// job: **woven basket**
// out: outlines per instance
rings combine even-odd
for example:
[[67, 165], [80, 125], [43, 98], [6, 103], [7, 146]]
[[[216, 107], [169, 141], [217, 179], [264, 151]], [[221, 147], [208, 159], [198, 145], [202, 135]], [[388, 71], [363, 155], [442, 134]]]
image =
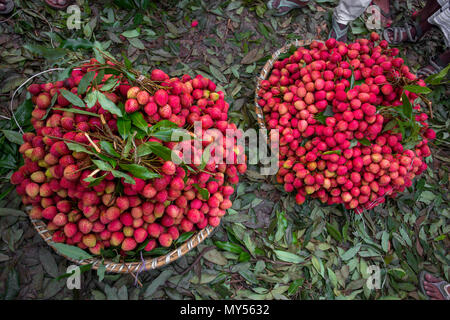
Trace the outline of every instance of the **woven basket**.
[[260, 75], [257, 77], [257, 81], [254, 100], [255, 110], [257, 117], [258, 124], [261, 129], [266, 129], [264, 118], [264, 114], [262, 108], [259, 106], [258, 101], [259, 98], [258, 93], [262, 81], [266, 79], [273, 67], [273, 65], [278, 59], [280, 55], [287, 52], [292, 45], [298, 48], [308, 46], [314, 41], [320, 42], [324, 42], [320, 40], [298, 40], [298, 39], [294, 41], [286, 44], [281, 48], [272, 54], [272, 56], [266, 63], [261, 71]]
[[31, 221], [38, 233], [47, 243], [51, 247], [59, 254], [69, 260], [80, 265], [92, 264], [92, 269], [98, 269], [104, 263], [107, 272], [112, 273], [135, 273], [160, 268], [178, 259], [190, 251], [202, 242], [213, 232], [214, 228], [210, 226], [195, 233], [191, 238], [176, 249], [163, 256], [152, 258], [144, 258], [145, 263], [141, 261], [139, 262], [116, 263], [109, 259], [101, 259], [97, 258], [80, 260], [75, 260], [60, 253], [52, 244], [52, 233], [47, 228], [46, 224], [41, 220], [37, 220], [31, 219]]

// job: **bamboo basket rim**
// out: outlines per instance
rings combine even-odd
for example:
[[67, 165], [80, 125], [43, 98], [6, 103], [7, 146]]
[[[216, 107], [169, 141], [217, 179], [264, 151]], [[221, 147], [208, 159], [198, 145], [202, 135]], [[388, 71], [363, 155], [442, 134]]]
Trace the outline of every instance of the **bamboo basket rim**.
[[287, 52], [292, 45], [298, 48], [308, 46], [315, 41], [324, 43], [324, 41], [316, 39], [309, 39], [301, 40], [297, 39], [293, 41], [288, 42], [279, 49], [274, 52], [269, 60], [265, 64], [260, 73], [257, 77], [257, 83], [256, 83], [254, 100], [255, 110], [257, 116], [257, 120], [258, 124], [261, 129], [267, 129], [264, 119], [264, 115], [263, 111], [261, 107], [258, 103], [259, 97], [258, 92], [260, 88], [262, 81], [266, 79], [273, 67], [273, 65], [278, 59], [280, 55]]
[[140, 261], [132, 262], [123, 262], [119, 263], [115, 262], [110, 259], [103, 259], [96, 257], [89, 259], [76, 260], [61, 253], [58, 249], [53, 246], [52, 236], [52, 232], [48, 230], [45, 221], [33, 219], [30, 218], [31, 222], [38, 233], [45, 242], [58, 254], [66, 259], [75, 263], [81, 266], [85, 265], [92, 264], [92, 269], [97, 270], [102, 264], [105, 266], [106, 272], [122, 274], [135, 273], [157, 269], [167, 265], [182, 257], [203, 242], [215, 229], [214, 227], [208, 225], [207, 227], [193, 234], [191, 238], [175, 249], [165, 255], [157, 257], [148, 257], [143, 259], [144, 262]]

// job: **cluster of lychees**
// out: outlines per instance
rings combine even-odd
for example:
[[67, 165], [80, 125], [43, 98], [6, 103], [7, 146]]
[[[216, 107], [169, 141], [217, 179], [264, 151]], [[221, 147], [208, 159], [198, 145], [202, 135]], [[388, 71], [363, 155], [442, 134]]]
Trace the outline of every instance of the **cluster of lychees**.
[[[246, 172], [246, 163], [238, 164], [237, 160], [245, 157], [242, 149], [235, 146], [236, 140], [229, 138], [226, 142], [234, 145], [230, 150], [224, 142], [223, 157], [233, 158], [235, 162], [231, 164], [220, 163], [216, 157], [209, 157], [204, 164], [175, 163], [171, 160], [150, 152], [137, 156], [139, 147], [147, 143], [159, 144], [164, 150], [173, 150], [179, 142], [151, 136], [142, 136], [142, 124], [140, 124], [141, 135], [127, 145], [119, 145], [128, 141], [119, 135], [124, 124], [130, 128], [129, 119], [137, 115], [146, 121], [150, 130], [164, 121], [167, 128], [191, 128], [197, 120], [202, 124], [201, 131], [195, 133], [196, 139], [202, 140], [200, 146], [204, 148], [213, 142], [212, 136], [207, 134], [207, 129], [216, 128], [225, 135], [225, 130], [238, 131], [235, 125], [227, 121], [228, 104], [224, 99], [223, 91], [216, 92], [216, 85], [210, 80], [201, 76], [192, 77], [171, 78], [161, 70], [153, 70], [146, 83], [153, 83], [155, 88], [153, 92], [130, 85], [129, 80], [121, 74], [102, 72], [94, 58], [90, 63], [73, 70], [70, 77], [63, 81], [43, 84], [32, 84], [29, 88], [35, 108], [32, 113], [32, 121], [35, 131], [23, 134], [24, 144], [19, 148], [25, 163], [11, 178], [24, 204], [32, 206], [29, 212], [32, 219], [42, 219], [47, 222], [47, 229], [53, 232], [53, 241], [77, 246], [94, 254], [101, 254], [101, 249], [118, 248], [123, 254], [141, 248], [145, 251], [150, 251], [159, 246], [169, 247], [181, 234], [202, 229], [209, 225], [215, 228], [232, 204], [230, 198], [239, 179], [237, 174]], [[93, 94], [96, 90], [107, 98], [107, 108], [100, 99], [89, 108], [87, 91]], [[202, 156], [202, 150], [189, 140], [194, 159]], [[137, 177], [121, 168], [138, 168], [146, 170]], [[122, 105], [123, 114], [110, 112], [112, 106]], [[108, 167], [97, 167], [100, 160], [110, 160]], [[95, 72], [95, 77], [86, 85], [89, 72]], [[153, 173], [155, 178], [145, 178], [149, 172]], [[212, 148], [207, 151], [213, 155], [218, 151]], [[111, 85], [111, 79], [117, 79], [116, 85]], [[108, 83], [111, 90], [102, 91]], [[78, 93], [81, 82], [84, 92]], [[117, 149], [103, 148], [107, 145]], [[83, 101], [83, 105], [78, 105], [77, 101]], [[102, 79], [95, 78], [102, 73]], [[64, 89], [70, 93], [62, 94]]]
[[[428, 140], [435, 138], [435, 132], [426, 124], [427, 114], [421, 113], [409, 119], [420, 127], [417, 141], [410, 150], [401, 145], [405, 138], [390, 111], [404, 108], [405, 104], [416, 99], [418, 95], [403, 89], [405, 85], [425, 86], [424, 82], [411, 73], [402, 58], [397, 57], [399, 49], [389, 48], [386, 41], [379, 41], [379, 36], [374, 32], [369, 39], [359, 39], [349, 45], [329, 38], [325, 43], [313, 41], [308, 48], [299, 48], [289, 57], [275, 62], [270, 76], [261, 82], [258, 102], [264, 113], [267, 127], [280, 130], [280, 166], [276, 181], [282, 184], [287, 192], [296, 191], [296, 202], [301, 205], [307, 196], [320, 199], [323, 203], [334, 204], [343, 203], [347, 209], [364, 209], [383, 202], [386, 196], [394, 197], [412, 184], [412, 180], [427, 168], [424, 158], [430, 155]], [[415, 105], [413, 110], [420, 112], [420, 105]]]

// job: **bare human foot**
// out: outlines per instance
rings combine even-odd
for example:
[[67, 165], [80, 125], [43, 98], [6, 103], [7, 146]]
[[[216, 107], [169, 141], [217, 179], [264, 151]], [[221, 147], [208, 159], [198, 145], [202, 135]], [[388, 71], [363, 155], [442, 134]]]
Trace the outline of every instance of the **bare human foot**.
[[450, 284], [446, 282], [446, 285], [443, 290], [445, 290], [444, 295], [446, 291], [446, 296], [445, 298], [443, 294], [436, 284], [437, 284], [443, 281], [443, 280], [436, 277], [428, 273], [426, 273], [424, 277], [423, 286], [426, 293], [430, 298], [432, 300], [448, 300], [450, 296]]
[[12, 11], [14, 7], [14, 3], [13, 0], [0, 0], [0, 14], [4, 15], [8, 14]]
[[45, 0], [46, 3], [51, 7], [55, 9], [64, 9], [72, 3], [74, 1], [68, 0]]

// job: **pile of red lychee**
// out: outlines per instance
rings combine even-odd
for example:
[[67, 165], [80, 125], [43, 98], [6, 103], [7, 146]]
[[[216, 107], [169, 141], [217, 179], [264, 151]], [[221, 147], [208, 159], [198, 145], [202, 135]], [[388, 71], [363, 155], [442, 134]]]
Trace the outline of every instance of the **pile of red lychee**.
[[[91, 62], [73, 70], [67, 80], [43, 84], [32, 84], [29, 88], [35, 108], [32, 113], [32, 124], [36, 131], [23, 134], [24, 144], [19, 148], [25, 162], [11, 177], [24, 204], [32, 206], [29, 212], [31, 219], [42, 219], [53, 234], [53, 241], [74, 245], [98, 255], [108, 248], [117, 248], [122, 255], [140, 250], [148, 252], [158, 247], [170, 247], [181, 234], [201, 230], [209, 225], [215, 228], [232, 204], [230, 198], [239, 179], [237, 174], [246, 172], [245, 158], [239, 165], [236, 160], [244, 157], [243, 149], [235, 146], [235, 138], [225, 137], [225, 131], [238, 132], [235, 124], [228, 122], [227, 112], [229, 107], [221, 91], [216, 92], [216, 85], [210, 80], [199, 75], [194, 78], [186, 75], [180, 78], [171, 78], [161, 70], [153, 70], [149, 81], [157, 87], [153, 92], [141, 89], [122, 74], [102, 72], [94, 58]], [[137, 148], [144, 143], [156, 143], [167, 149], [174, 150], [178, 142], [152, 136], [137, 138], [127, 146], [130, 159], [138, 160], [130, 165], [144, 166], [149, 171], [160, 176], [146, 179], [136, 177], [117, 166], [110, 169], [96, 167], [94, 153], [104, 151], [101, 136], [116, 136], [110, 146], [121, 140], [120, 126], [132, 126], [123, 117], [131, 118], [139, 113], [150, 128], [163, 120], [180, 128], [191, 128], [197, 120], [202, 123], [201, 131], [195, 133], [195, 137], [201, 141], [199, 149], [192, 140], [183, 142], [191, 147], [192, 157], [198, 159], [206, 147], [212, 143], [215, 137], [207, 133], [206, 129], [215, 128], [234, 146], [223, 150], [223, 157], [233, 158], [236, 162], [232, 164], [220, 163], [217, 158], [211, 157], [200, 164], [176, 164], [170, 160], [153, 155], [135, 158]], [[73, 99], [60, 93], [65, 89], [85, 103], [86, 93], [104, 89], [102, 93], [116, 106], [122, 106], [123, 116], [109, 112], [98, 100], [92, 107], [74, 105]], [[96, 76], [102, 74], [103, 78], [86, 87], [86, 74], [93, 70]], [[125, 182], [123, 174], [128, 175], [133, 183]], [[83, 146], [80, 150], [73, 151], [73, 144]], [[83, 93], [78, 93], [79, 83], [83, 82]], [[207, 151], [215, 156], [217, 150], [212, 148]], [[119, 164], [123, 159], [118, 157], [113, 159]], [[110, 78], [118, 79], [114, 86], [111, 82]]]
[[[435, 132], [427, 126], [427, 113], [420, 113], [420, 106], [413, 103], [419, 95], [404, 89], [404, 85], [425, 86], [424, 81], [418, 80], [398, 55], [399, 49], [389, 48], [386, 41], [379, 41], [378, 34], [372, 33], [370, 39], [358, 39], [353, 43], [347, 44], [330, 39], [325, 42], [313, 41], [308, 48], [300, 47], [289, 57], [276, 61], [268, 78], [260, 83], [258, 104], [262, 108], [268, 129], [278, 129], [280, 138], [279, 169], [276, 178], [278, 183], [284, 184], [286, 192], [296, 192], [296, 202], [301, 205], [308, 195], [328, 204], [344, 204], [347, 209], [364, 210], [383, 202], [386, 196], [394, 197], [411, 185], [413, 179], [427, 168], [424, 158], [431, 155], [427, 140], [435, 138]], [[400, 113], [405, 103], [405, 95], [412, 104], [410, 120], [405, 120], [417, 126], [417, 139], [406, 148], [402, 144], [406, 139], [393, 115]]]

